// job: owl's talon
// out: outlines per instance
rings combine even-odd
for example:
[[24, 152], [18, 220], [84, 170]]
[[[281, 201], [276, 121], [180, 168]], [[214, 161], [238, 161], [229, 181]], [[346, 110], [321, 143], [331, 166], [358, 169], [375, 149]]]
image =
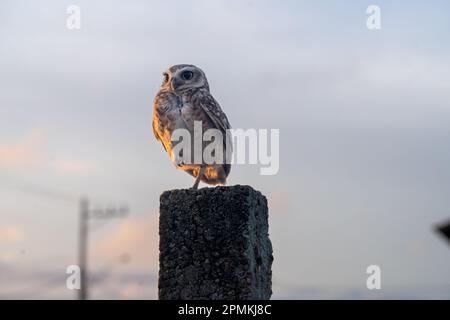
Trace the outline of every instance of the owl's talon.
[[194, 184], [192, 188], [193, 190], [197, 190], [198, 188], [198, 186], [202, 177], [204, 173], [205, 167], [203, 166], [201, 166], [198, 174]]

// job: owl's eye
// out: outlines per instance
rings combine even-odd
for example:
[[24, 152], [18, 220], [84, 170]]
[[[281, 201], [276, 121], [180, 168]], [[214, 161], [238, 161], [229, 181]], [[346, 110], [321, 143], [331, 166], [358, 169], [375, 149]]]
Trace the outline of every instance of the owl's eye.
[[186, 71], [182, 72], [181, 76], [183, 80], [191, 80], [193, 77], [193, 72], [191, 71]]
[[163, 84], [167, 83], [169, 80], [169, 75], [166, 73], [164, 73], [163, 76]]

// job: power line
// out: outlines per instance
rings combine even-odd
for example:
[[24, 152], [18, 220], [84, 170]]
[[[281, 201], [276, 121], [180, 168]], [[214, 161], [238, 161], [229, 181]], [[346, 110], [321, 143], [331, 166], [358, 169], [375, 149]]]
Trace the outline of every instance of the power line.
[[39, 186], [35, 184], [24, 181], [20, 181], [16, 179], [12, 179], [8, 177], [9, 178], [2, 178], [0, 181], [0, 186], [9, 189], [14, 189], [17, 191], [30, 194], [36, 196], [49, 198], [55, 200], [69, 202], [73, 203], [79, 199], [79, 196], [70, 193], [57, 190], [47, 187], [43, 186]]

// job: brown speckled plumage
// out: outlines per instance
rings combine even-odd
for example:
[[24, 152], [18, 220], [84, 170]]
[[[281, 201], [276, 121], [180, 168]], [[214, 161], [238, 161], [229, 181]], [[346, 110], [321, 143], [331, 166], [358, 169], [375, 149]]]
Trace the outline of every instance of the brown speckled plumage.
[[[227, 118], [217, 101], [213, 98], [209, 91], [209, 86], [205, 75], [203, 71], [197, 67], [192, 65], [175, 65], [168, 69], [164, 74], [165, 79], [159, 91], [155, 96], [153, 108], [153, 131], [157, 139], [161, 141], [173, 162], [175, 158], [172, 152], [173, 146], [171, 139], [172, 133], [177, 129], [182, 128], [187, 129], [194, 137], [194, 121], [201, 121], [202, 125], [203, 133], [207, 130], [212, 128], [220, 130], [223, 136], [224, 155], [232, 150], [225, 150], [226, 145], [231, 149], [231, 143], [226, 143], [227, 136], [225, 131], [231, 128]], [[205, 171], [201, 176], [201, 181], [210, 184], [226, 184], [226, 179], [231, 169], [231, 165], [226, 163], [206, 165], [205, 163], [201, 164], [194, 164], [174, 163], [177, 167], [185, 171], [196, 178], [199, 174], [201, 165]], [[186, 73], [193, 76], [187, 81]], [[197, 181], [193, 188], [197, 188]], [[202, 143], [204, 148], [207, 143]]]

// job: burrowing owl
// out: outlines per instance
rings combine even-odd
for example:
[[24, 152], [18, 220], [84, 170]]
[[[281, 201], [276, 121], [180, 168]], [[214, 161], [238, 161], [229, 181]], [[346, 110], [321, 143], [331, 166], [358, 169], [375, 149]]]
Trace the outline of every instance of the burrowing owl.
[[[209, 129], [219, 129], [223, 136], [223, 156], [232, 151], [226, 130], [231, 128], [228, 120], [217, 102], [210, 93], [208, 83], [204, 72], [196, 66], [183, 64], [173, 66], [163, 73], [164, 78], [161, 87], [154, 100], [153, 111], [153, 129], [156, 139], [161, 141], [166, 151], [176, 166], [185, 171], [196, 178], [193, 189], [197, 189], [200, 180], [208, 184], [225, 184], [231, 168], [230, 164], [225, 161], [209, 164], [202, 160], [201, 163], [186, 163], [176, 161], [178, 155], [174, 155], [173, 148], [176, 144], [171, 139], [173, 132], [177, 129], [186, 129], [194, 138], [194, 121], [201, 121], [201, 127], [203, 132]], [[204, 140], [200, 145], [202, 149], [206, 148]], [[194, 152], [192, 147], [192, 155]]]

